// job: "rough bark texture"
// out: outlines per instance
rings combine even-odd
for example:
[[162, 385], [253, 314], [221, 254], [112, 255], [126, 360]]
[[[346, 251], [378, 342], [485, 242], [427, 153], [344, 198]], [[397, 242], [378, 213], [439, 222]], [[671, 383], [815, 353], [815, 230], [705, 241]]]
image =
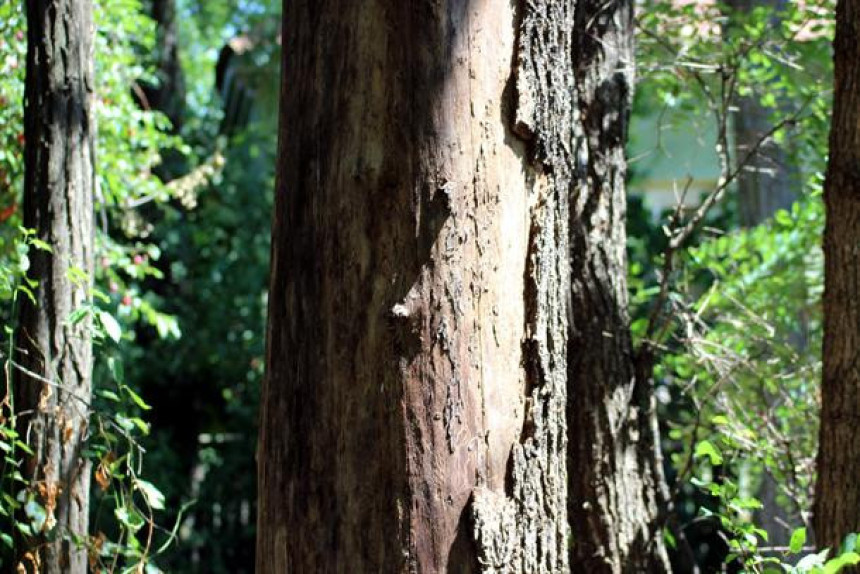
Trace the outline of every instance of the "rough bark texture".
[[830, 150], [825, 185], [826, 222], [824, 243], [825, 269], [823, 367], [821, 424], [814, 520], [816, 541], [820, 546], [836, 548], [847, 533], [860, 531], [860, 447], [857, 438], [860, 434], [860, 369], [860, 221], [860, 86], [860, 6], [857, 2], [842, 0], [837, 4], [834, 49], [834, 104], [829, 145]]
[[[628, 430], [646, 420], [646, 408], [628, 422], [626, 397], [633, 392], [624, 274], [623, 144], [630, 93], [629, 62], [613, 52], [630, 49], [630, 2], [599, 9], [598, 3], [548, 0], [518, 4], [507, 0], [369, 1], [286, 1], [279, 165], [273, 236], [266, 379], [263, 390], [259, 460], [258, 572], [569, 572], [572, 546], [577, 566], [617, 572], [644, 565], [664, 569], [659, 535], [647, 530], [656, 511], [651, 471], [635, 441], [652, 435]], [[583, 450], [568, 480], [568, 436]], [[568, 395], [575, 406], [578, 427], [566, 427]], [[570, 532], [569, 507], [588, 518]], [[569, 381], [571, 357], [584, 370]], [[568, 506], [568, 484], [582, 497]], [[593, 434], [608, 429], [615, 433], [604, 441]], [[577, 346], [570, 348], [571, 318]], [[590, 105], [588, 121], [577, 110]], [[644, 538], [658, 543], [646, 550]]]
[[470, 12], [465, 2], [405, 3], [379, 0], [360, 3], [315, 0], [286, 2], [280, 157], [273, 238], [268, 340], [268, 374], [264, 384], [259, 463], [258, 572], [360, 571], [443, 571], [460, 557], [451, 548], [459, 533], [462, 545], [471, 546], [463, 510], [478, 479], [501, 491], [511, 447], [522, 425], [524, 374], [519, 364], [529, 196], [520, 143], [507, 135], [502, 119], [502, 101], [513, 52], [513, 13], [506, 1]]
[[91, 391], [92, 357], [89, 320], [71, 326], [68, 321], [70, 313], [88, 301], [93, 266], [92, 223], [94, 176], [94, 126], [91, 106], [93, 86], [93, 33], [91, 0], [31, 0], [27, 1], [28, 45], [25, 112], [26, 166], [24, 201], [24, 226], [35, 230], [37, 237], [51, 246], [52, 252], [31, 249], [29, 276], [40, 283], [34, 290], [35, 304], [22, 295], [17, 340], [17, 362], [24, 368], [16, 373], [15, 407], [28, 442], [35, 454], [25, 462], [24, 472], [49, 515], [44, 534], [55, 523], [51, 537], [40, 536], [26, 541], [28, 550], [39, 556], [42, 573], [84, 573], [87, 567], [87, 551], [72, 540], [87, 535], [90, 465], [81, 453], [87, 434], [88, 407]]
[[577, 179], [571, 207], [572, 315], [569, 353], [570, 503], [571, 528], [573, 532], [572, 565], [575, 572], [656, 572], [669, 570], [658, 515], [666, 496], [659, 444], [650, 362], [636, 363], [629, 329], [626, 246], [625, 145], [634, 84], [633, 1], [580, 0], [576, 17], [578, 105], [582, 120], [582, 131], [577, 146]]

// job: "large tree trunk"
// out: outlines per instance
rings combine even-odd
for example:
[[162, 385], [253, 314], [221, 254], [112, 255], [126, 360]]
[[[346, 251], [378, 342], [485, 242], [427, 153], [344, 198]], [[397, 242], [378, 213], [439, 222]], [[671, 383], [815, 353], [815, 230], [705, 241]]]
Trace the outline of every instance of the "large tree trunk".
[[860, 4], [851, 0], [840, 0], [836, 12], [836, 34], [834, 44], [834, 102], [829, 147], [829, 158], [824, 191], [826, 218], [824, 245], [825, 266], [824, 322], [822, 404], [814, 523], [817, 543], [823, 547], [838, 547], [845, 535], [860, 530], [860, 443], [857, 439], [860, 434], [860, 369], [860, 221], [860, 71]]
[[16, 345], [18, 361], [23, 368], [16, 376], [15, 405], [28, 442], [35, 454], [25, 462], [25, 475], [49, 516], [42, 533], [26, 541], [29, 550], [41, 560], [41, 573], [86, 572], [87, 552], [72, 539], [87, 535], [90, 466], [83, 453], [88, 424], [92, 360], [90, 322], [85, 320], [73, 326], [68, 320], [71, 312], [88, 302], [93, 266], [94, 123], [92, 110], [93, 70], [93, 34], [92, 5], [90, 0], [27, 0], [28, 42], [25, 115], [26, 167], [24, 198], [24, 226], [35, 230], [37, 237], [51, 246], [51, 252], [31, 248], [29, 276], [38, 281], [34, 302], [22, 296]]
[[658, 473], [647, 379], [636, 385], [626, 310], [623, 148], [632, 87], [631, 4], [545, 0], [514, 6], [507, 0], [455, 0], [432, 2], [297, 0], [286, 3], [278, 181], [273, 236], [266, 378], [263, 389], [259, 459], [258, 572], [472, 572], [659, 571], [667, 568], [656, 516]]

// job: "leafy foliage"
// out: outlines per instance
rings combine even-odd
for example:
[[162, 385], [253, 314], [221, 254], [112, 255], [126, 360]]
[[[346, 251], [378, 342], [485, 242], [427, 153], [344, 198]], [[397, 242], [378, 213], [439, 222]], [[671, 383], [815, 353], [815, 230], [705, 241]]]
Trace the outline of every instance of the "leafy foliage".
[[179, 336], [175, 319], [159, 310], [160, 301], [146, 286], [163, 275], [155, 264], [161, 251], [146, 239], [153, 229], [141, 213], [141, 206], [163, 204], [180, 196], [177, 190], [152, 176], [165, 148], [183, 149], [180, 140], [168, 134], [168, 121], [159, 113], [140, 108], [133, 95], [137, 82], [151, 74], [142, 55], [153, 49], [154, 23], [142, 14], [143, 6], [136, 0], [99, 0], [96, 4], [96, 87], [95, 110], [98, 125], [97, 206], [99, 227], [96, 237], [97, 269], [91, 301], [66, 318], [74, 324], [90, 317], [96, 349], [95, 394], [90, 405], [91, 433], [85, 454], [94, 464], [92, 533], [54, 533], [50, 494], [25, 483], [18, 469], [29, 448], [16, 431], [14, 402], [10, 383], [15, 367], [11, 360], [14, 337], [15, 302], [35, 288], [35, 281], [27, 277], [29, 249], [51, 249], [37, 241], [29, 230], [20, 230], [19, 208], [23, 186], [23, 106], [26, 30], [23, 3], [4, 3], [0, 8], [0, 72], [5, 77], [0, 86], [0, 218], [4, 224], [0, 233], [0, 313], [4, 326], [5, 397], [0, 414], [3, 495], [0, 516], [4, 524], [0, 558], [5, 569], [15, 560], [15, 536], [28, 536], [36, 532], [72, 536], [72, 543], [87, 546], [92, 569], [143, 568], [154, 570], [152, 558], [166, 551], [166, 543], [154, 548], [155, 514], [164, 509], [163, 496], [155, 485], [141, 477], [142, 440], [151, 430], [143, 415], [150, 408], [137, 390], [124, 379], [121, 349], [133, 342], [135, 324], [153, 325], [163, 337]]
[[[710, 117], [721, 177], [711, 195], [670, 215], [665, 225], [650, 229], [640, 219], [630, 231], [639, 235], [631, 247], [634, 327], [641, 346], [661, 349], [655, 371], [671, 475], [675, 480], [676, 531], [695, 538], [696, 524], [717, 521], [722, 538], [703, 541], [710, 550], [747, 571], [829, 571], [853, 559], [850, 555], [827, 562], [822, 554], [786, 561], [759, 542], [788, 534], [767, 532], [755, 524], [766, 513], [777, 514], [803, 529], [809, 520], [816, 448], [821, 341], [820, 298], [824, 280], [820, 246], [824, 212], [820, 194], [828, 127], [830, 60], [828, 44], [832, 27], [831, 2], [787, 3], [780, 13], [761, 6], [744, 12], [723, 4], [664, 2], [640, 14], [640, 62], [647, 71], [640, 89], [639, 109], [655, 110], [684, 127]], [[751, 229], [738, 228], [733, 220], [737, 203], [731, 186], [750, 159], [774, 142], [784, 148], [804, 179], [803, 194], [791, 210], [777, 212], [773, 218]], [[773, 129], [756, 149], [734, 151], [731, 134], [737, 100], [751, 97], [770, 112]], [[715, 199], [714, 208], [674, 254], [666, 248], [709, 198]], [[758, 497], [765, 482], [778, 488], [766, 508]], [[804, 551], [792, 537], [792, 555]], [[666, 318], [654, 329], [654, 316]]]

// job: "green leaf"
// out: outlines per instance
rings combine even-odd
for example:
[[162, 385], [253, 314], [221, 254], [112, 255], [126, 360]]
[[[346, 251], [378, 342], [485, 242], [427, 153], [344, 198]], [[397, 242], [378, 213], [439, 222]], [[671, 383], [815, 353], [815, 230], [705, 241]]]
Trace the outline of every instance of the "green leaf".
[[89, 275], [83, 270], [79, 267], [75, 266], [70, 266], [67, 270], [66, 276], [72, 283], [84, 285], [89, 282]]
[[146, 522], [143, 516], [133, 509], [129, 512], [126, 508], [120, 507], [115, 509], [115, 515], [118, 521], [133, 533], [138, 531]]
[[34, 305], [38, 304], [37, 303], [35, 297], [31, 289], [26, 286], [22, 284], [18, 286], [18, 291], [23, 292]]
[[127, 385], [123, 385], [122, 388], [129, 396], [135, 404], [144, 410], [150, 410], [152, 407], [143, 400], [142, 397], [129, 387]]
[[790, 538], [789, 547], [790, 553], [795, 554], [799, 553], [802, 549], [807, 537], [806, 532], [806, 528], [801, 528], [794, 530]]
[[69, 324], [73, 325], [77, 325], [87, 317], [91, 312], [91, 307], [86, 306], [73, 310], [69, 315], [68, 320]]
[[676, 540], [673, 534], [669, 528], [664, 528], [663, 535], [664, 533], [664, 540], [668, 547], [672, 549], [676, 548], [677, 544]]
[[30, 242], [35, 248], [51, 253], [52, 249], [50, 245], [42, 240], [34, 237], [30, 239]]
[[135, 482], [135, 487], [139, 490], [146, 500], [148, 505], [153, 509], [158, 510], [164, 509], [164, 503], [165, 499], [163, 494], [151, 483], [145, 480], [137, 479]]
[[98, 394], [104, 398], [115, 402], [119, 402], [120, 398], [115, 392], [108, 390], [98, 390]]
[[849, 552], [827, 561], [824, 565], [823, 570], [825, 574], [835, 574], [841, 570], [842, 568], [860, 563], [860, 554]]
[[122, 335], [122, 330], [119, 324], [111, 314], [104, 311], [99, 311], [99, 317], [100, 321], [106, 333], [114, 342], [119, 343]]
[[703, 440], [696, 445], [695, 453], [695, 457], [699, 458], [707, 456], [709, 459], [711, 464], [715, 466], [722, 465], [723, 459], [718, 449], [709, 441]]
[[145, 435], [148, 435], [150, 431], [149, 425], [139, 417], [133, 417], [129, 420]]
[[110, 357], [107, 361], [108, 368], [112, 376], [116, 382], [120, 384], [124, 383], [124, 366], [122, 361], [117, 359], [114, 357]]
[[110, 303], [110, 297], [99, 289], [94, 288], [90, 291], [94, 298], [100, 299], [103, 303]]
[[815, 567], [819, 567], [823, 565], [826, 558], [830, 551], [829, 549], [825, 549], [815, 554], [810, 554], [802, 558], [796, 565], [796, 569], [801, 572], [807, 572], [811, 570]]

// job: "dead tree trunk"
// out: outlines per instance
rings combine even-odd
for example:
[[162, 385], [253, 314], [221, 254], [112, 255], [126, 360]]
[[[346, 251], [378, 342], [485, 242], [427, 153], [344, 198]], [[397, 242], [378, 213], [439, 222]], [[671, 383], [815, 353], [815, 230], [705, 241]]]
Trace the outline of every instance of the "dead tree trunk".
[[25, 106], [26, 168], [24, 198], [24, 225], [51, 247], [51, 252], [31, 248], [29, 277], [39, 282], [34, 290], [35, 302], [22, 295], [16, 344], [18, 368], [16, 376], [15, 405], [25, 437], [35, 454], [26, 461], [25, 473], [38, 500], [49, 514], [43, 530], [25, 541], [26, 549], [40, 560], [42, 573], [86, 573], [87, 550], [75, 541], [87, 535], [90, 466], [82, 452], [87, 433], [92, 363], [90, 324], [87, 320], [71, 325], [68, 316], [88, 301], [93, 269], [94, 120], [91, 106], [93, 86], [93, 33], [91, 0], [27, 0], [28, 42]]
[[600, 2], [471, 0], [426, 2], [298, 0], [285, 4], [281, 119], [267, 347], [268, 371], [263, 390], [259, 458], [258, 572], [475, 572], [658, 571], [667, 568], [656, 518], [654, 438], [647, 382], [635, 383], [626, 310], [623, 147], [632, 86], [631, 1], [599, 7]]
[[824, 242], [825, 272], [822, 404], [814, 520], [816, 542], [822, 547], [838, 548], [844, 535], [860, 530], [860, 446], [856, 438], [860, 435], [860, 392], [860, 303], [860, 163], [860, 42], [860, 6], [855, 2], [842, 0], [837, 4], [834, 49], [834, 103], [829, 144], [829, 158], [825, 184], [826, 221]]

